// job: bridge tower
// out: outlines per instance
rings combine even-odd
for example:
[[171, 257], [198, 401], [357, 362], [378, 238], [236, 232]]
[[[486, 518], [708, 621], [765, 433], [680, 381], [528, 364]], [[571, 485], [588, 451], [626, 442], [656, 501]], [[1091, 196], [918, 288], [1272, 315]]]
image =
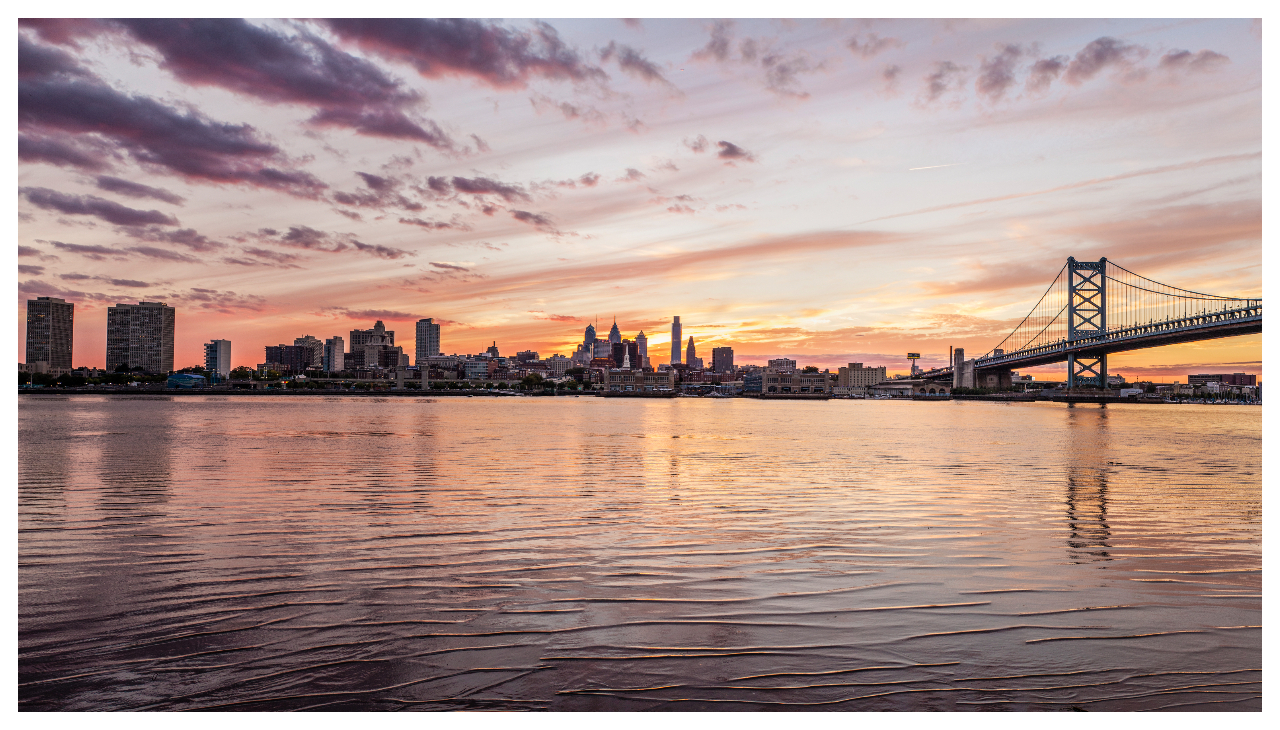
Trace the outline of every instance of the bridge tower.
[[[1106, 330], [1106, 257], [1094, 262], [1082, 262], [1070, 257], [1067, 264], [1068, 286], [1068, 343], [1092, 336], [1103, 334]], [[1099, 388], [1105, 389], [1107, 385], [1106, 353], [1078, 356], [1074, 353], [1067, 356], [1068, 371], [1067, 388], [1074, 388], [1096, 382]]]

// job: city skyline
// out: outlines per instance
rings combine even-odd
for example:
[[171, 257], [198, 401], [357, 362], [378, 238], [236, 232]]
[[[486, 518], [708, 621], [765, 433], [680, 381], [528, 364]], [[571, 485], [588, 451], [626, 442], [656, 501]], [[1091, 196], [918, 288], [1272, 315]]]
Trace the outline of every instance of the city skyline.
[[[75, 365], [104, 365], [107, 307], [120, 303], [158, 300], [180, 309], [174, 366], [199, 364], [210, 339], [232, 340], [232, 365], [254, 365], [265, 347], [309, 333], [324, 340], [383, 319], [413, 354], [415, 322], [432, 317], [449, 352], [481, 352], [495, 339], [507, 349], [571, 355], [585, 325], [605, 311], [627, 332], [647, 331], [655, 353], [669, 352], [672, 312], [707, 352], [730, 345], [739, 364], [783, 357], [832, 368], [854, 361], [907, 373], [906, 352], [922, 352], [921, 367], [945, 365], [949, 345], [985, 353], [1025, 314], [1066, 258], [1111, 258], [1148, 277], [1219, 295], [1261, 296], [1260, 25], [1249, 21], [553, 21], [412, 21], [407, 27], [441, 45], [404, 46], [386, 22], [128, 21], [19, 25], [19, 342], [25, 341], [25, 301], [47, 295], [75, 303]], [[1261, 373], [1261, 334], [1117, 355], [1110, 371], [1155, 378], [1212, 370]], [[465, 38], [487, 39], [493, 56], [464, 58]], [[76, 101], [96, 100], [111, 118], [91, 120]], [[222, 48], [256, 48], [230, 62]]]

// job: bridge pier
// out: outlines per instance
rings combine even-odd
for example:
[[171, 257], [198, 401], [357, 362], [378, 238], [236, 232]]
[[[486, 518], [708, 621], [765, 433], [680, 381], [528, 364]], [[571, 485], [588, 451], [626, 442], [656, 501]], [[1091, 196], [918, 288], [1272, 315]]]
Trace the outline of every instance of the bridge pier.
[[977, 381], [977, 387], [991, 389], [995, 390], [1012, 388], [1012, 373], [1010, 369], [997, 369], [985, 371], [981, 376], [974, 379]]
[[955, 348], [953, 355], [953, 377], [952, 388], [972, 388], [977, 387], [975, 383], [975, 360], [964, 360], [964, 348]]
[[1087, 387], [1092, 384], [1096, 388], [1105, 390], [1107, 386], [1107, 357], [1105, 353], [1097, 355], [1081, 357], [1070, 353], [1067, 358], [1068, 374], [1067, 385], [1068, 389]]

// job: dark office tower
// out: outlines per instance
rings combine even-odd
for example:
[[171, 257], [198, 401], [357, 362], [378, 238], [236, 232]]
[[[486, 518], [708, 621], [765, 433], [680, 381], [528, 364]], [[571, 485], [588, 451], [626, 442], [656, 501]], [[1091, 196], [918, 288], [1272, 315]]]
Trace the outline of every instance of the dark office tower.
[[57, 298], [38, 297], [27, 302], [27, 327], [26, 360], [28, 366], [38, 363], [44, 363], [45, 372], [60, 374], [71, 369], [73, 342], [73, 320], [74, 304]]
[[608, 337], [609, 343], [620, 343], [622, 340], [621, 334], [616, 322], [616, 317], [615, 319]]
[[681, 357], [681, 350], [682, 336], [681, 325], [679, 316], [675, 316], [673, 320], [671, 331], [671, 364], [679, 364], [682, 362]]
[[106, 369], [112, 371], [123, 365], [129, 369], [140, 367], [146, 372], [160, 374], [172, 372], [174, 363], [175, 309], [162, 303], [154, 302], [141, 302], [137, 305], [121, 304], [108, 308], [107, 327], [107, 348]]
[[624, 363], [629, 363], [631, 368], [638, 369], [642, 367], [638, 349], [638, 344], [629, 340], [624, 340], [621, 342], [611, 344], [611, 358], [613, 362], [613, 367], [623, 367]]
[[718, 373], [726, 374], [730, 374], [734, 372], [734, 355], [732, 347], [718, 347], [713, 349], [712, 353], [713, 357], [713, 370]]
[[696, 351], [694, 342], [694, 338], [690, 335], [688, 342], [686, 356], [686, 363], [692, 367], [696, 356]]

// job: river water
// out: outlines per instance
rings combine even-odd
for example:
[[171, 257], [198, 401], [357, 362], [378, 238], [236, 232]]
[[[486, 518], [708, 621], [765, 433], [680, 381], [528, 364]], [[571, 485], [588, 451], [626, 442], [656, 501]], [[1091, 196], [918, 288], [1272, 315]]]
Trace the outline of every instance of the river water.
[[1042, 709], [1047, 710], [1260, 710], [1261, 706], [1261, 408], [1240, 406], [1003, 404], [986, 402], [782, 401], [686, 399], [55, 396], [19, 398], [19, 708], [27, 710], [325, 709], [782, 710]]

